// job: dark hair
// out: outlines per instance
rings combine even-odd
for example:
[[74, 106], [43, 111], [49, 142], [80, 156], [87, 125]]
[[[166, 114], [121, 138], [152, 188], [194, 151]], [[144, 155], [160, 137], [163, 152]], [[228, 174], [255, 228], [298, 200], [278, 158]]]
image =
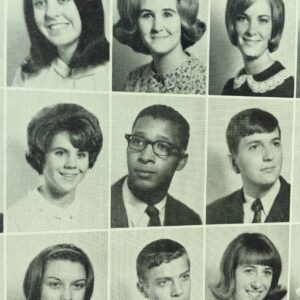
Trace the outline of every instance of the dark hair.
[[234, 292], [235, 286], [235, 271], [239, 265], [248, 264], [254, 264], [263, 265], [271, 267], [273, 272], [271, 286], [267, 296], [263, 299], [273, 300], [282, 299], [287, 293], [286, 289], [278, 285], [278, 282], [280, 277], [282, 266], [280, 255], [275, 246], [269, 238], [263, 234], [259, 233], [244, 233], [237, 236], [227, 247], [223, 255], [220, 266], [221, 276], [220, 281], [214, 286], [210, 287], [212, 292], [217, 299], [227, 300], [231, 298]]
[[[120, 19], [114, 26], [113, 29], [114, 36], [118, 41], [131, 47], [135, 51], [147, 54], [151, 54], [141, 40], [137, 23], [140, 12], [140, 4], [141, 0], [118, 0], [118, 8]], [[181, 39], [182, 48], [185, 49], [201, 39], [206, 30], [206, 24], [198, 19], [197, 18], [199, 4], [199, 0], [176, 0], [179, 14], [181, 19], [182, 34]]]
[[56, 244], [58, 245], [51, 246], [47, 248], [42, 251], [32, 260], [27, 269], [23, 283], [23, 290], [27, 300], [40, 300], [41, 298], [43, 277], [49, 262], [57, 260], [63, 260], [80, 263], [84, 267], [86, 274], [86, 289], [85, 293], [84, 300], [89, 300], [92, 296], [94, 284], [94, 274], [93, 267], [87, 255], [79, 248], [74, 245], [70, 244]]
[[164, 105], [152, 105], [142, 110], [137, 116], [133, 124], [132, 129], [134, 128], [138, 120], [142, 118], [142, 117], [149, 116], [155, 119], [165, 120], [171, 122], [173, 125], [178, 127], [180, 138], [180, 146], [185, 150], [186, 150], [188, 145], [190, 132], [190, 128], [189, 124], [186, 120], [179, 112], [172, 108], [168, 106]]
[[[272, 32], [271, 39], [268, 46], [270, 52], [274, 52], [278, 48], [283, 30], [284, 26], [285, 18], [285, 8], [283, 0], [268, 0], [271, 9], [272, 17]], [[249, 8], [249, 7], [258, 0], [228, 0], [227, 3], [225, 17], [227, 30], [231, 43], [236, 46], [237, 44], [237, 36], [235, 30], [235, 24], [237, 16], [242, 13]]]
[[69, 134], [70, 140], [73, 146], [89, 153], [89, 168], [92, 168], [102, 147], [103, 138], [97, 117], [81, 106], [76, 104], [64, 103], [60, 103], [49, 107], [45, 107], [34, 116], [30, 122], [27, 129], [28, 151], [26, 154], [26, 160], [39, 174], [43, 174], [43, 168], [45, 160], [45, 155], [51, 143], [54, 136], [59, 133], [65, 131]]
[[251, 135], [255, 133], [269, 133], [273, 132], [277, 127], [280, 135], [281, 133], [278, 121], [275, 116], [268, 112], [257, 108], [250, 108], [242, 111], [233, 116], [230, 121], [227, 128], [226, 132], [226, 136], [229, 152], [234, 155], [238, 153], [238, 148], [240, 140], [244, 137]]
[[[186, 249], [179, 243], [173, 240], [169, 239], [160, 239], [150, 243], [143, 248], [139, 254], [137, 258], [136, 265], [137, 275], [139, 280], [146, 281], [146, 272], [152, 268], [160, 265], [163, 263], [168, 263], [173, 260], [180, 257], [185, 254], [188, 256]], [[187, 263], [190, 264], [189, 258]]]
[[[104, 24], [104, 12], [101, 0], [73, 0], [79, 12], [82, 24], [82, 30], [77, 48], [69, 65], [70, 68], [83, 68], [102, 64], [109, 60], [109, 44], [105, 37]], [[22, 71], [26, 73], [34, 73], [38, 72], [43, 68], [50, 65], [53, 60], [58, 56], [57, 48], [47, 40], [37, 27], [34, 17], [33, 6], [32, 0], [24, 0], [24, 15], [31, 44], [30, 49], [30, 54], [22, 66]]]

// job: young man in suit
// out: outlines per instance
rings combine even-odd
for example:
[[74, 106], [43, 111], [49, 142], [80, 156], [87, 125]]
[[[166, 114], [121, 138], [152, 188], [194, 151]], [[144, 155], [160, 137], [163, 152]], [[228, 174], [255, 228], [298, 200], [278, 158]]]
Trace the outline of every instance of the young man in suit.
[[183, 169], [187, 162], [188, 156], [186, 152], [189, 139], [189, 124], [180, 113], [168, 106], [162, 105], [154, 105], [144, 109], [139, 113], [134, 122], [132, 128], [132, 133], [124, 135], [128, 142], [127, 155], [128, 174], [113, 185], [111, 191], [111, 225], [113, 228], [120, 227], [131, 227], [189, 225], [194, 225], [201, 224], [201, 220], [198, 214], [188, 207], [168, 194], [168, 190], [175, 172]]
[[138, 255], [136, 264], [138, 280], [137, 286], [139, 291], [146, 299], [153, 300], [163, 300], [174, 299], [189, 300], [191, 291], [190, 262], [186, 249], [176, 241], [168, 239], [160, 239], [146, 245]]
[[242, 111], [231, 118], [227, 128], [226, 137], [229, 150], [229, 157], [233, 171], [241, 176], [243, 183], [243, 188], [225, 197], [218, 200], [207, 206], [207, 212], [206, 216], [207, 224], [250, 223], [275, 222], [289, 222], [290, 186], [280, 175], [282, 164], [281, 130], [277, 119], [271, 113], [256, 108]]

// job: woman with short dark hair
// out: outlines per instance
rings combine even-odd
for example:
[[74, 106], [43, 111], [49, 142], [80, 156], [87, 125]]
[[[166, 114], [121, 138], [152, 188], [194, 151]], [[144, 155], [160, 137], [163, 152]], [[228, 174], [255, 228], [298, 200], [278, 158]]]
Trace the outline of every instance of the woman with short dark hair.
[[212, 292], [216, 299], [221, 300], [243, 300], [247, 299], [266, 300], [281, 300], [287, 293], [286, 289], [281, 287], [278, 282], [281, 274], [282, 266], [280, 255], [275, 246], [269, 238], [263, 234], [259, 233], [243, 233], [238, 236], [229, 244], [224, 253], [220, 265], [220, 269], [221, 273], [219, 282], [215, 285], [210, 287]]
[[223, 95], [258, 96], [283, 97], [293, 97], [294, 89], [294, 79], [280, 62], [273, 60], [271, 53], [277, 50], [280, 42], [284, 26], [285, 18], [285, 9], [284, 2], [280, 0], [228, 0], [225, 14], [227, 30], [231, 43], [239, 49], [242, 55], [244, 63], [244, 68], [239, 71], [237, 75], [226, 83], [223, 90]]
[[31, 45], [30, 48], [30, 54], [15, 75], [12, 86], [64, 89], [108, 90], [108, 66], [106, 63], [109, 59], [109, 44], [105, 37], [104, 24], [104, 12], [101, 0], [69, 0], [65, 1], [51, 0], [24, 0], [24, 14]]
[[206, 68], [202, 65], [198, 59], [186, 51], [187, 48], [200, 40], [206, 29], [205, 23], [197, 19], [199, 4], [199, 0], [166, 0], [162, 1], [142, 0], [118, 0], [118, 7], [120, 19], [114, 26], [114, 37], [120, 42], [129, 46], [136, 52], [152, 55], [153, 60], [151, 63], [140, 67], [131, 72], [127, 79], [125, 90], [135, 92], [177, 93], [178, 94], [205, 94], [206, 90]]
[[8, 211], [8, 225], [9, 231], [36, 231], [85, 228], [95, 228], [96, 224], [91, 215], [93, 209], [90, 205], [89, 198], [83, 199], [76, 199], [76, 189], [87, 173], [93, 166], [102, 147], [103, 138], [97, 117], [80, 105], [69, 103], [63, 103], [44, 108], [33, 117], [27, 128], [28, 151], [26, 155], [27, 162], [42, 176], [42, 184], [23, 199], [15, 203]]

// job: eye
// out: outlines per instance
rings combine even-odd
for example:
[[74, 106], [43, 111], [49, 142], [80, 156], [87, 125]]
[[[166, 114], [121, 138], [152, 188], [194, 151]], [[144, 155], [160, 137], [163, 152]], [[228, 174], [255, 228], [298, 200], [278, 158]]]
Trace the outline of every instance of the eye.
[[262, 272], [267, 276], [273, 276], [273, 273], [272, 269], [266, 269]]
[[135, 146], [143, 146], [145, 141], [144, 139], [138, 136], [132, 136], [132, 137], [130, 141], [131, 144]]
[[240, 22], [240, 23], [248, 21], [247, 20], [247, 19], [246, 15], [240, 14], [242, 15], [238, 15], [236, 18], [236, 22]]
[[58, 0], [59, 5], [60, 4], [64, 4], [70, 1], [71, 0]]
[[266, 24], [270, 22], [270, 18], [266, 17], [259, 17], [258, 22], [260, 24]]
[[167, 143], [166, 142], [158, 141], [156, 143], [156, 148], [161, 151], [167, 153], [171, 152], [172, 147]]
[[50, 282], [47, 283], [47, 284], [50, 288], [55, 289], [59, 289], [61, 287], [61, 283], [60, 282], [52, 281]]
[[41, 8], [45, 6], [46, 4], [45, 0], [37, 0], [33, 1], [33, 4], [34, 8]]
[[75, 290], [80, 290], [84, 288], [85, 288], [86, 284], [84, 282], [76, 283], [76, 282], [72, 284]]
[[161, 287], [163, 287], [167, 285], [169, 281], [168, 279], [163, 279], [159, 281], [158, 280], [158, 285]]
[[254, 270], [253, 268], [247, 267], [248, 268], [244, 268], [243, 272], [247, 274], [253, 274]]
[[182, 275], [182, 280], [185, 281], [189, 280], [190, 276], [190, 273], [185, 273], [187, 274]]
[[279, 140], [275, 140], [273, 143], [274, 146], [276, 147], [280, 147], [281, 145], [281, 141]]
[[57, 150], [53, 153], [57, 156], [60, 157], [64, 156], [65, 152], [66, 151], [61, 150]]
[[260, 148], [260, 145], [258, 144], [254, 144], [250, 145], [249, 149], [250, 151], [254, 151]]
[[174, 13], [170, 11], [164, 11], [163, 13], [163, 17], [167, 18], [175, 16], [174, 15]]
[[140, 14], [140, 18], [145, 19], [149, 19], [153, 17], [152, 13], [148, 12], [143, 12]]
[[76, 155], [80, 158], [82, 158], [82, 159], [87, 157], [88, 155], [88, 153], [86, 152], [80, 152]]

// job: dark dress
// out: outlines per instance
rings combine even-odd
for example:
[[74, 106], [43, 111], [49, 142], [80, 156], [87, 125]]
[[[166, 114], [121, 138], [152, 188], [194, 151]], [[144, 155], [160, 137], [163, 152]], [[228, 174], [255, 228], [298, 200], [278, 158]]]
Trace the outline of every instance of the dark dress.
[[275, 63], [261, 73], [254, 75], [246, 75], [245, 69], [242, 69], [239, 73], [235, 78], [231, 78], [225, 85], [223, 90], [222, 95], [249, 96], [277, 97], [293, 97], [294, 93], [294, 77], [289, 75], [287, 71], [280, 62], [276, 61]]

